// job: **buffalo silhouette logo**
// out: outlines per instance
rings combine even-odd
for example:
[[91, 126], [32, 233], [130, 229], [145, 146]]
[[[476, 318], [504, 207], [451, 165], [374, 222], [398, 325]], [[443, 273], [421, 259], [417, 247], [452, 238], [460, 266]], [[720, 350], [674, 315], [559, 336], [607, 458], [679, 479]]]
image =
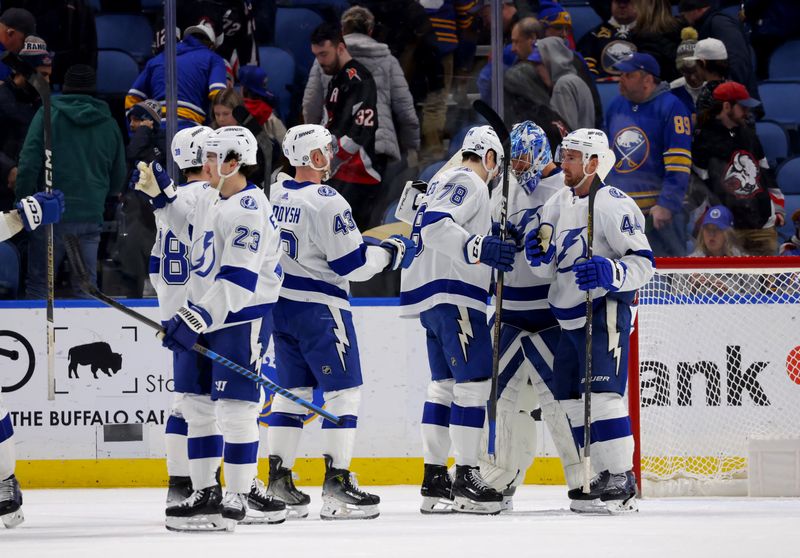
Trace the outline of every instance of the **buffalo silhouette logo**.
[[102, 370], [106, 375], [110, 377], [118, 372], [122, 367], [122, 355], [118, 353], [114, 353], [108, 343], [104, 342], [95, 342], [73, 347], [69, 350], [68, 357], [69, 362], [68, 373], [68, 378], [79, 378], [77, 371], [79, 365], [90, 366], [94, 378], [97, 379], [98, 370]]

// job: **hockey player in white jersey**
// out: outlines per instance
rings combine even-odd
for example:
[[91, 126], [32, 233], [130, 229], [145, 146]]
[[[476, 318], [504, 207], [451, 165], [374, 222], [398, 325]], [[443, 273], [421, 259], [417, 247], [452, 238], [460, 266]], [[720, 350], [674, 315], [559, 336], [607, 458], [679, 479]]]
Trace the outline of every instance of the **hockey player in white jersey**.
[[[413, 242], [400, 236], [389, 238], [376, 245], [367, 244], [355, 224], [349, 203], [332, 188], [322, 184], [329, 174], [336, 143], [328, 130], [318, 125], [299, 125], [288, 130], [283, 145], [284, 154], [295, 169], [295, 177], [279, 179], [270, 189], [274, 216], [279, 228], [284, 253], [281, 259], [284, 275], [280, 298], [274, 309], [276, 365], [279, 383], [300, 397], [311, 400], [315, 386], [322, 390], [326, 409], [345, 421], [339, 425], [326, 421], [322, 422], [324, 455], [326, 470], [322, 493], [323, 505], [320, 513], [321, 519], [370, 519], [378, 516], [379, 497], [360, 490], [349, 470], [360, 405], [362, 379], [357, 342], [348, 298], [350, 281], [365, 281], [384, 269], [397, 269], [410, 263], [414, 254]], [[269, 417], [268, 442], [270, 453], [269, 493], [285, 501], [297, 517], [306, 517], [310, 498], [294, 486], [291, 474], [307, 410], [287, 399], [275, 397]]]
[[[4, 405], [0, 394], [0, 520], [6, 528], [13, 528], [25, 521], [22, 509], [22, 495], [19, 484], [14, 474], [15, 470], [16, 458], [11, 417]], [[31, 231], [41, 225], [59, 222], [65, 206], [63, 192], [54, 189], [51, 193], [39, 192], [20, 200], [12, 210], [0, 213], [0, 242], [7, 240], [22, 230]]]
[[[571, 508], [574, 512], [623, 513], [637, 510], [636, 484], [632, 469], [634, 443], [627, 408], [623, 399], [627, 381], [628, 349], [636, 291], [650, 280], [654, 272], [653, 254], [644, 232], [644, 217], [635, 203], [626, 194], [601, 180], [615, 162], [605, 134], [601, 130], [579, 129], [565, 137], [555, 156], [561, 163], [567, 187], [548, 201], [542, 211], [540, 226], [527, 234], [525, 244], [526, 256], [535, 273], [553, 280], [547, 299], [562, 329], [553, 364], [555, 397], [566, 409], [577, 444], [583, 445], [584, 406], [583, 402], [586, 334], [585, 326], [586, 292], [590, 292], [594, 310], [593, 321], [591, 386], [592, 394], [591, 437], [592, 464], [597, 474], [592, 480], [590, 493], [585, 494], [579, 489], [570, 490]], [[588, 259], [587, 230], [590, 189], [596, 189], [593, 211], [593, 230], [592, 257]]]
[[[537, 277], [527, 263], [522, 247], [526, 233], [539, 226], [540, 211], [548, 199], [565, 188], [563, 172], [552, 160], [550, 146], [544, 131], [533, 122], [525, 121], [515, 125], [511, 132], [510, 177], [507, 217], [508, 235], [517, 241], [518, 249], [513, 270], [504, 275], [503, 302], [500, 337], [500, 360], [495, 447], [495, 457], [487, 454], [488, 440], [481, 444], [482, 452], [480, 464], [482, 477], [504, 496], [504, 509], [512, 509], [513, 493], [521, 483], [534, 458], [537, 445], [537, 431], [533, 414], [539, 408], [560, 456], [569, 488], [579, 488], [581, 480], [580, 457], [563, 407], [553, 397], [553, 356], [560, 337], [560, 328], [546, 300], [550, 280]], [[498, 213], [493, 220], [495, 229], [499, 230], [499, 204], [494, 203]], [[499, 188], [493, 192], [493, 202], [499, 199]]]
[[[491, 335], [487, 321], [487, 307], [492, 269], [512, 271], [516, 244], [491, 235], [490, 190], [501, 167], [504, 151], [494, 130], [488, 126], [474, 127], [466, 134], [461, 150], [463, 164], [441, 174], [431, 182], [414, 219], [412, 237], [416, 243], [416, 255], [411, 267], [403, 272], [401, 284], [401, 316], [418, 317], [426, 331], [428, 357], [431, 375], [422, 420], [424, 479], [421, 489], [423, 514], [450, 511], [481, 514], [495, 514], [501, 511], [502, 495], [482, 480], [478, 467], [479, 445], [490, 387], [492, 350]], [[452, 441], [456, 466], [455, 479], [451, 482], [446, 467]]]
[[[171, 412], [167, 420], [165, 444], [169, 479], [167, 501], [167, 508], [185, 499], [192, 493], [187, 444], [187, 426], [181, 408], [185, 393], [197, 392], [198, 373], [193, 368], [196, 356], [191, 352], [173, 353], [173, 379], [175, 387]], [[149, 277], [158, 297], [160, 318], [164, 326], [186, 302], [190, 268], [188, 246], [180, 241], [170, 229], [161, 213], [156, 212], [157, 235], [149, 260]], [[202, 160], [202, 145], [212, 129], [204, 126], [198, 126], [177, 131], [171, 143], [171, 155], [182, 174], [178, 191], [188, 204], [194, 205], [194, 199], [208, 182], [210, 175], [204, 168]]]
[[[178, 353], [187, 352], [198, 342], [241, 365], [259, 373], [262, 351], [268, 342], [272, 307], [277, 299], [280, 286], [280, 241], [269, 203], [262, 191], [246, 179], [256, 162], [257, 145], [252, 133], [242, 127], [223, 127], [208, 135], [203, 145], [203, 161], [211, 181], [194, 197], [180, 195], [159, 164], [140, 165], [135, 187], [154, 199], [154, 206], [179, 241], [191, 246], [187, 301], [168, 322], [163, 340], [165, 346]], [[262, 390], [258, 384], [212, 361], [199, 358], [187, 364], [197, 376], [197, 392], [186, 392], [180, 407], [188, 426], [189, 466], [193, 492], [187, 499], [167, 509], [167, 529], [188, 531], [233, 529], [236, 523], [250, 519], [276, 523], [285, 519], [285, 505], [268, 497], [257, 480], [258, 418]], [[222, 457], [227, 490], [224, 497], [215, 476]]]

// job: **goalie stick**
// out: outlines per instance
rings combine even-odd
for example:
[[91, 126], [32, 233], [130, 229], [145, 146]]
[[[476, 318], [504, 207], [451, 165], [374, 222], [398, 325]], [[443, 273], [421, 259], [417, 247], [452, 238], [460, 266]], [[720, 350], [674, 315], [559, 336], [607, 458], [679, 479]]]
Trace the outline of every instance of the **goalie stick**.
[[[490, 456], [495, 456], [495, 442], [496, 426], [500, 348], [501, 317], [503, 297], [504, 271], [497, 270], [497, 275], [495, 291], [495, 314], [493, 328], [493, 346], [491, 386], [489, 400], [487, 405], [488, 439], [488, 452]], [[504, 150], [502, 173], [502, 187], [500, 205], [500, 240], [505, 242], [506, 236], [507, 212], [507, 203], [509, 186], [508, 175], [510, 152], [510, 134], [503, 120], [487, 103], [479, 99], [473, 103], [473, 107], [492, 127], [500, 140]]]
[[[84, 263], [78, 245], [78, 239], [73, 235], [66, 235], [65, 240], [65, 248], [71, 267], [77, 278], [80, 288], [90, 296], [103, 303], [156, 330], [159, 338], [163, 338], [165, 331], [158, 323], [128, 307], [101, 292], [89, 282]], [[269, 390], [290, 400], [333, 423], [340, 426], [343, 422], [341, 418], [297, 396], [259, 374], [243, 367], [207, 348], [196, 343], [192, 348], [192, 350], [265, 387]]]
[[[15, 72], [23, 76], [28, 83], [35, 89], [42, 101], [43, 117], [43, 133], [45, 170], [44, 174], [45, 182], [45, 192], [51, 193], [53, 185], [52, 180], [52, 139], [51, 116], [50, 85], [36, 70], [18, 56], [10, 51], [5, 51], [0, 56], [0, 60]], [[55, 360], [54, 305], [54, 282], [55, 278], [54, 261], [54, 227], [52, 223], [46, 225], [47, 253], [47, 304], [46, 309], [47, 331], [47, 377], [48, 393], [47, 398], [51, 401], [55, 399], [55, 375], [54, 368]]]

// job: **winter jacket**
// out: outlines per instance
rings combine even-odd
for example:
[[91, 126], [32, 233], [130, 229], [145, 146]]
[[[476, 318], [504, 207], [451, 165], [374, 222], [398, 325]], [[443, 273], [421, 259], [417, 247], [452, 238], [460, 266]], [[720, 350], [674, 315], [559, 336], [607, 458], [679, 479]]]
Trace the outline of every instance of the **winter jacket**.
[[[402, 153], [411, 150], [418, 150], [420, 145], [420, 127], [410, 90], [398, 61], [389, 51], [388, 46], [362, 34], [352, 33], [344, 37], [349, 53], [370, 71], [378, 88], [378, 129], [376, 133], [375, 153], [385, 155], [394, 160], [400, 160]], [[303, 99], [303, 115], [306, 123], [321, 123], [324, 98], [331, 76], [326, 76], [315, 60], [310, 73]]]
[[551, 37], [538, 40], [536, 45], [541, 55], [543, 62], [547, 67], [553, 84], [550, 101], [550, 108], [565, 118], [569, 126], [573, 129], [594, 127], [595, 122], [594, 104], [591, 91], [584, 81], [579, 77], [573, 64], [574, 54], [560, 37]]
[[10, 79], [0, 84], [0, 211], [7, 211], [12, 207], [14, 199], [14, 192], [6, 186], [9, 173], [17, 164], [18, 158], [29, 127], [37, 109], [41, 104], [38, 95], [30, 90], [28, 86], [18, 87]]
[[[53, 183], [65, 194], [66, 208], [62, 222], [102, 223], [105, 197], [121, 192], [126, 178], [126, 163], [123, 139], [106, 103], [87, 95], [79, 94], [66, 94], [52, 98], [52, 155]], [[41, 108], [35, 115], [21, 152], [15, 192], [18, 200], [44, 188], [43, 112]]]

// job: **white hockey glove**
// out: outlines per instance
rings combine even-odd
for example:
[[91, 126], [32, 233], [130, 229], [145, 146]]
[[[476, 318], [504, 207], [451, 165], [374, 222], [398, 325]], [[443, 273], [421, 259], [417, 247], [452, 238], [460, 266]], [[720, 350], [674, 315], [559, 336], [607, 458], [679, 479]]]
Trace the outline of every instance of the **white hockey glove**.
[[380, 246], [388, 251], [391, 257], [389, 265], [386, 269], [396, 270], [401, 268], [406, 270], [411, 264], [416, 254], [416, 246], [413, 241], [400, 235], [393, 235], [390, 237], [380, 242]]
[[155, 161], [148, 164], [140, 160], [131, 176], [130, 186], [147, 197], [155, 208], [161, 208], [175, 200], [177, 194], [177, 190], [172, 180], [160, 164]]
[[412, 224], [415, 216], [420, 204], [424, 197], [427, 190], [428, 184], [423, 181], [417, 180], [415, 181], [407, 181], [402, 192], [397, 206], [395, 210], [395, 217], [400, 220], [408, 224]]

